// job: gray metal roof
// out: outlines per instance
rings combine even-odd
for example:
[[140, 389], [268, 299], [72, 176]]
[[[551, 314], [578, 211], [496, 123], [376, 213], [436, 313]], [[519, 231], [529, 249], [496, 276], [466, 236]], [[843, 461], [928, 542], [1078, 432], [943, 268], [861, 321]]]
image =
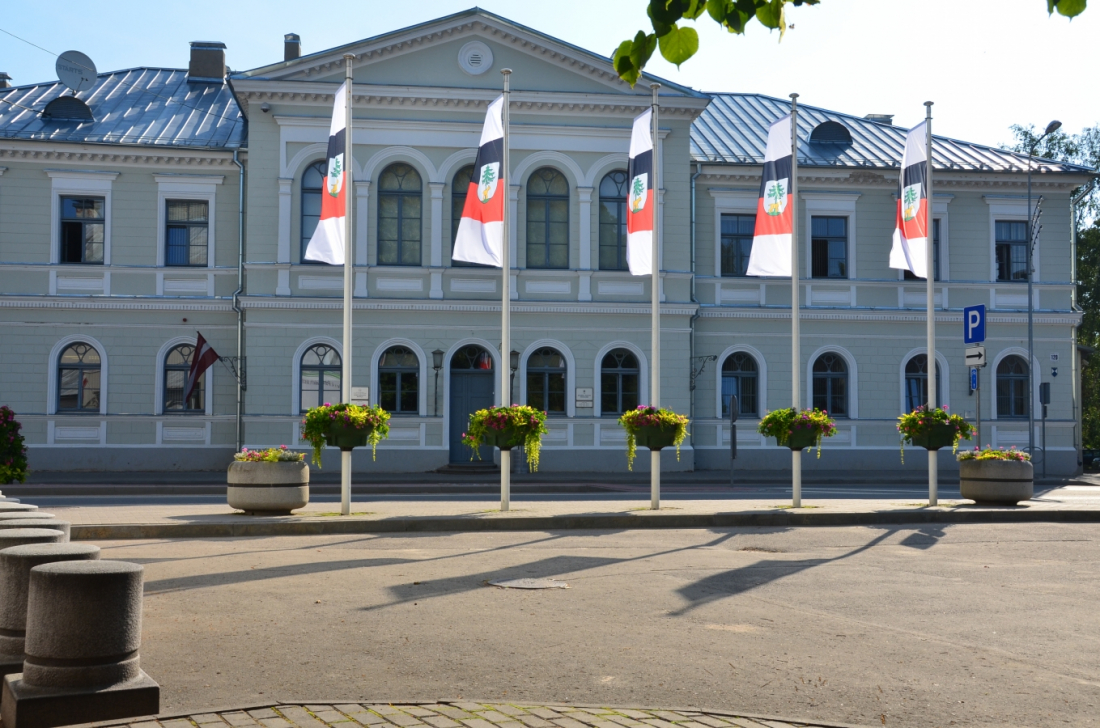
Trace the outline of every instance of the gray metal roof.
[[0, 90], [0, 138], [66, 142], [99, 143], [198, 148], [231, 148], [244, 145], [245, 121], [227, 84], [187, 83], [185, 69], [135, 68], [100, 74], [92, 88], [76, 95], [91, 108], [95, 121], [85, 122], [43, 119], [39, 113], [51, 101], [70, 91], [59, 81]]
[[[824, 167], [898, 168], [900, 164], [907, 129], [885, 123], [800, 104], [798, 118], [799, 164]], [[692, 126], [690, 143], [693, 160], [699, 162], [757, 165], [762, 164], [770, 123], [790, 112], [790, 101], [757, 94], [717, 94]], [[933, 169], [948, 170], [998, 172], [1027, 170], [1027, 156], [1014, 152], [933, 135]], [[852, 135], [852, 144], [828, 144], [808, 141], [814, 128], [826, 121], [840, 122]], [[1086, 167], [1036, 158], [1032, 168], [1048, 172], [1089, 173], [1094, 172]]]

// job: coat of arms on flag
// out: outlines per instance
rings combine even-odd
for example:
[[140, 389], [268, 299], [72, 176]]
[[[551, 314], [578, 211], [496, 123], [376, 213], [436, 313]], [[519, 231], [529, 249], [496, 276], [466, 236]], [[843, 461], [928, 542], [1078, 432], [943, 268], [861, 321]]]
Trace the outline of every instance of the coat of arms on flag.
[[479, 176], [478, 187], [478, 198], [484, 204], [489, 202], [493, 197], [496, 191], [499, 178], [500, 162], [494, 162], [482, 166]]
[[329, 160], [327, 183], [327, 189], [329, 194], [333, 197], [338, 197], [343, 185], [343, 158], [344, 154], [341, 153]]
[[641, 211], [645, 208], [648, 197], [648, 173], [643, 173], [636, 176], [632, 181], [629, 196], [629, 202], [631, 213], [637, 213]]
[[788, 197], [788, 179], [783, 179], [767, 181], [764, 196], [764, 210], [768, 216], [779, 216], [786, 210]]
[[775, 276], [790, 277], [792, 273], [791, 260], [794, 202], [791, 196], [791, 182], [793, 167], [792, 115], [788, 114], [772, 123], [768, 134], [758, 198], [753, 241], [746, 273], [750, 276]]
[[918, 278], [928, 278], [928, 247], [931, 242], [929, 232], [929, 202], [924, 184], [927, 179], [928, 152], [927, 145], [927, 129], [925, 121], [910, 129], [906, 137], [899, 179], [895, 230], [889, 259], [891, 268], [909, 271]]
[[914, 220], [918, 214], [921, 195], [921, 184], [917, 183], [904, 188], [901, 198], [902, 202], [902, 212], [903, 220], [907, 222]]

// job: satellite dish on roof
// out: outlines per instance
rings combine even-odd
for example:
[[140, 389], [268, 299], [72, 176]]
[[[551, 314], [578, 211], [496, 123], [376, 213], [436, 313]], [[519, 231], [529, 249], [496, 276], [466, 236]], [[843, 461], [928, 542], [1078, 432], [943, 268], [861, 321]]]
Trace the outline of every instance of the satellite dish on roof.
[[63, 53], [59, 56], [55, 67], [59, 80], [75, 93], [91, 88], [97, 79], [97, 72], [94, 62], [86, 55], [78, 51], [71, 50]]

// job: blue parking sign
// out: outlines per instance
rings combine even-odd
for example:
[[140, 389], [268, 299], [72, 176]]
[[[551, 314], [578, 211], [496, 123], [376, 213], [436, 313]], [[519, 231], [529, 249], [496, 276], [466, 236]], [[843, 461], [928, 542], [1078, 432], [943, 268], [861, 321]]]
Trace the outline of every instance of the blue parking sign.
[[986, 335], [986, 308], [983, 304], [964, 308], [964, 343], [969, 344], [975, 344], [984, 342]]

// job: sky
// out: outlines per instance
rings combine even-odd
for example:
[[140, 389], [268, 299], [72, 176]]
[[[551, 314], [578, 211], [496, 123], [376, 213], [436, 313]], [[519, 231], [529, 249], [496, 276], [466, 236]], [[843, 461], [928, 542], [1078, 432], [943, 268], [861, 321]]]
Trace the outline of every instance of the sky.
[[[1100, 40], [1100, 6], [1072, 20], [1046, 14], [1046, 0], [822, 0], [820, 5], [788, 9], [788, 23], [795, 25], [783, 39], [755, 23], [744, 37], [728, 34], [704, 14], [695, 24], [701, 36], [701, 51], [679, 69], [655, 55], [647, 71], [702, 91], [756, 92], [781, 97], [798, 91], [802, 103], [860, 116], [870, 113], [894, 114], [897, 125], [909, 127], [924, 118], [924, 101], [932, 100], [935, 134], [997, 146], [1011, 141], [1010, 124], [1043, 126], [1056, 117], [1071, 134], [1100, 123], [1100, 100], [1093, 90], [1094, 48]], [[303, 53], [310, 53], [420, 23], [471, 7], [474, 0], [420, 0], [416, 2], [328, 0], [320, 4], [278, 0], [157, 0], [87, 0], [74, 6], [3, 0], [0, 28], [57, 54], [74, 48], [90, 55], [100, 72], [137, 66], [186, 67], [191, 40], [213, 40], [227, 43], [227, 64], [239, 71], [282, 60], [282, 34], [294, 31], [302, 37]], [[487, 10], [602, 55], [610, 55], [619, 42], [648, 26], [645, 0], [477, 0]], [[16, 85], [56, 80], [54, 56], [0, 32], [0, 67]]]

